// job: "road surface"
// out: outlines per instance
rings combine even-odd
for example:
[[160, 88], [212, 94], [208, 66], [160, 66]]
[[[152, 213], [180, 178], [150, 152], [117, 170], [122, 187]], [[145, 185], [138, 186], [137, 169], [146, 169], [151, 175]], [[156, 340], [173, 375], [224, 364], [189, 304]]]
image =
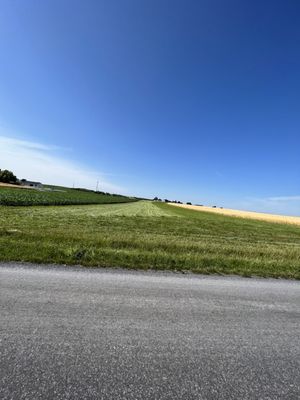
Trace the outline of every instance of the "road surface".
[[77, 267], [34, 266], [13, 264], [0, 264], [0, 295], [1, 313], [0, 336], [0, 396], [1, 400], [42, 399], [124, 399], [129, 400], [224, 399], [253, 400], [300, 399], [300, 283], [291, 281], [186, 275], [168, 273], [128, 272], [121, 270], [90, 270]]

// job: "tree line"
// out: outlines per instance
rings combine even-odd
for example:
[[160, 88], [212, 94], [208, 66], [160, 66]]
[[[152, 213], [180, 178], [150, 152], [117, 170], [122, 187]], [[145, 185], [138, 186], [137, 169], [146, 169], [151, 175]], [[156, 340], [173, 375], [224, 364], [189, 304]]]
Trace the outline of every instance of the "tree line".
[[[164, 199], [164, 202], [167, 203], [184, 204], [180, 201], [174, 200]], [[161, 202], [163, 200], [157, 197], [153, 197], [155, 198], [152, 200]], [[185, 203], [188, 205], [192, 205], [192, 203], [190, 202]]]
[[0, 168], [0, 182], [7, 183], [17, 183], [17, 178], [12, 171], [6, 170], [8, 169], [2, 170]]

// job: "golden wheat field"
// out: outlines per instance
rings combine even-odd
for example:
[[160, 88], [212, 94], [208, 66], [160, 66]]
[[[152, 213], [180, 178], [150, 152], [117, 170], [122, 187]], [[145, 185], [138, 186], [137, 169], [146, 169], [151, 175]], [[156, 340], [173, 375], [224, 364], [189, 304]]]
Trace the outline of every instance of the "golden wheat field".
[[216, 208], [204, 206], [198, 206], [182, 204], [170, 203], [171, 205], [175, 206], [189, 209], [193, 210], [209, 212], [232, 216], [260, 220], [278, 223], [284, 223], [291, 224], [300, 225], [300, 217], [288, 216], [271, 214], [237, 210], [231, 209], [220, 208]]

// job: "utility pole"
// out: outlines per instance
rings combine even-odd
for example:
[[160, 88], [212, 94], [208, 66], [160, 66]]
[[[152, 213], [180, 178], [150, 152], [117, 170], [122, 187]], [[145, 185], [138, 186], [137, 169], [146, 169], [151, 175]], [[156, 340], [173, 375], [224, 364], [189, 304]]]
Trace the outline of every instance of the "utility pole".
[[96, 188], [96, 192], [98, 192], [99, 188], [99, 181], [97, 180]]

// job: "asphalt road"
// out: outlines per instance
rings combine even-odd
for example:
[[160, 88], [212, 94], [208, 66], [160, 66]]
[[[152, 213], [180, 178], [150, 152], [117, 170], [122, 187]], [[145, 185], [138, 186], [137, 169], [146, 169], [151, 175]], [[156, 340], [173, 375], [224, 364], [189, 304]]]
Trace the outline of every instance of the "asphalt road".
[[135, 399], [188, 399], [260, 399], [300, 399], [300, 282], [201, 276], [104, 270], [91, 270], [67, 267], [23, 266], [11, 264], [0, 264], [0, 299], [1, 309], [0, 332], [0, 399], [73, 399]]

